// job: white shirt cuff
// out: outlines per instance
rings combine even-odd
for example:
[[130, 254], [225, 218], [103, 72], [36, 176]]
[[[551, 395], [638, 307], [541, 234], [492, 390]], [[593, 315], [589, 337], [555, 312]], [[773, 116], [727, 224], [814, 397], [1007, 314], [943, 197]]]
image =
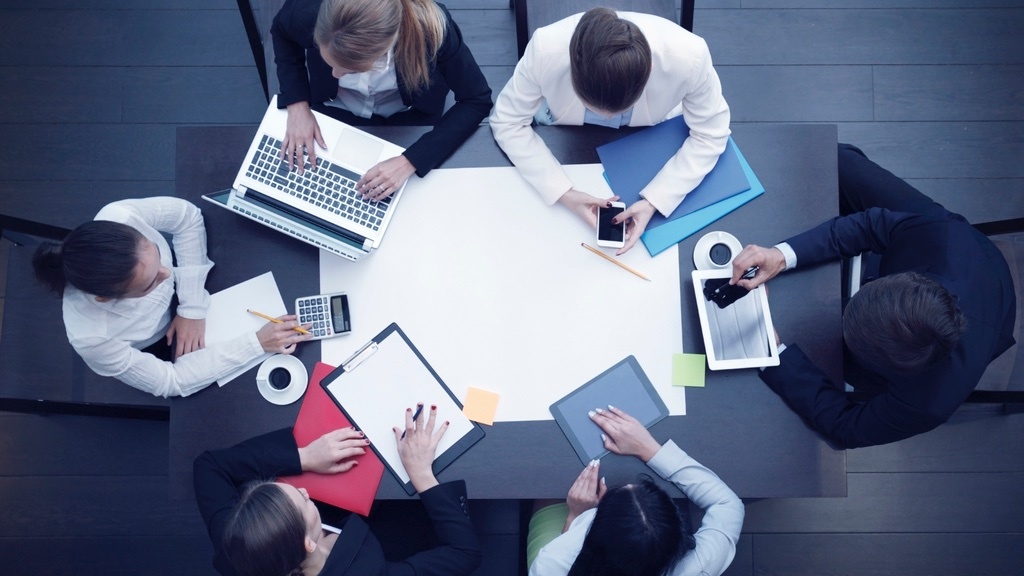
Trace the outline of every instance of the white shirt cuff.
[[791, 247], [786, 242], [782, 242], [775, 245], [774, 247], [780, 250], [784, 256], [786, 264], [786, 269], [788, 270], [796, 268], [797, 264], [797, 256]]

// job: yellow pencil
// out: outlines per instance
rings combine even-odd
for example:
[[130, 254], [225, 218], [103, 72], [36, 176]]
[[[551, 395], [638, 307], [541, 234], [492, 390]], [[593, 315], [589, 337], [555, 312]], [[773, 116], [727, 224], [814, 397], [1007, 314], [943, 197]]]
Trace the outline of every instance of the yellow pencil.
[[[247, 309], [248, 312], [252, 314], [267, 320], [271, 322], [279, 324], [283, 323], [281, 320], [251, 309]], [[292, 329], [303, 334], [309, 334], [308, 331], [300, 327], [295, 327]]]
[[648, 277], [621, 262], [616, 259], [609, 256], [585, 243], [581, 243], [581, 246], [598, 255], [612, 263], [645, 280], [652, 281]]

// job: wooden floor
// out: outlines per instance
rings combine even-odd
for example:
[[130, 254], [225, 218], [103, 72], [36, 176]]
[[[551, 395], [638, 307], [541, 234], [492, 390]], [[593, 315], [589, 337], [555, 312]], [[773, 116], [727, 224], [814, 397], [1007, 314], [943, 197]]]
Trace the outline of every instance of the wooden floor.
[[[838, 124], [840, 139], [860, 145], [870, 156], [973, 222], [1024, 214], [1024, 0], [719, 0], [698, 2], [694, 31], [707, 39], [736, 122], [818, 122]], [[0, 1], [0, 212], [73, 228], [112, 199], [173, 193], [175, 127], [190, 124], [255, 124], [266, 106], [233, 0], [37, 0], [31, 3]], [[834, 575], [1023, 574], [1024, 563], [1024, 417], [974, 406], [933, 432], [890, 446], [849, 451], [848, 498], [767, 500], [749, 503], [738, 556], [727, 574]], [[0, 413], [0, 572], [7, 574], [209, 574], [210, 547], [193, 504], [167, 500], [167, 422]], [[514, 21], [506, 0], [449, 0], [448, 4], [496, 93], [509, 77], [516, 62]], [[476, 514], [487, 544], [485, 575], [518, 574], [516, 502], [477, 503]], [[72, 220], [52, 218], [48, 207], [73, 195], [90, 210]]]

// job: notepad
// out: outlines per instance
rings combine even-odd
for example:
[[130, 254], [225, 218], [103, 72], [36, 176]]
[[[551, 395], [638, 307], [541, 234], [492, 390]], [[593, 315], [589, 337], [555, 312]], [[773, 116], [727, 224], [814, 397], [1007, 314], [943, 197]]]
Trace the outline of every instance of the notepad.
[[705, 366], [706, 360], [704, 354], [692, 354], [681, 353], [673, 355], [672, 359], [673, 367], [673, 386], [705, 387]]
[[365, 433], [373, 449], [410, 495], [416, 493], [399, 455], [393, 427], [404, 428], [406, 410], [422, 402], [425, 408], [420, 418], [427, 418], [430, 405], [437, 405], [437, 426], [446, 420], [451, 422], [436, 451], [433, 470], [437, 474], [484, 436], [483, 430], [464, 415], [461, 404], [397, 325], [393, 323], [349, 357], [345, 362], [323, 380], [322, 386], [354, 425]]
[[[232, 340], [242, 335], [256, 332], [268, 322], [249, 313], [247, 309], [257, 310], [273, 317], [277, 317], [288, 313], [272, 272], [266, 273], [230, 287], [211, 295], [210, 305], [207, 311], [205, 341], [207, 346]], [[218, 385], [222, 386], [269, 358], [272, 354], [264, 353], [231, 373], [217, 380]]]
[[590, 419], [588, 412], [598, 408], [607, 409], [610, 404], [623, 410], [648, 427], [665, 418], [669, 411], [634, 356], [629, 356], [552, 405], [549, 410], [584, 465], [608, 453], [601, 438], [602, 430]]
[[488, 425], [493, 425], [498, 403], [500, 399], [500, 395], [494, 392], [472, 387], [468, 387], [463, 412], [470, 420]]
[[[307, 472], [297, 476], [279, 477], [278, 480], [307, 490], [311, 498], [365, 516], [369, 514], [384, 471], [384, 465], [372, 450], [367, 450], [364, 454], [354, 457], [356, 466], [348, 471], [337, 474], [322, 474]], [[314, 369], [293, 430], [293, 434], [299, 447], [306, 446], [326, 433], [353, 426], [321, 387], [321, 381], [335, 368], [323, 363], [317, 363]]]

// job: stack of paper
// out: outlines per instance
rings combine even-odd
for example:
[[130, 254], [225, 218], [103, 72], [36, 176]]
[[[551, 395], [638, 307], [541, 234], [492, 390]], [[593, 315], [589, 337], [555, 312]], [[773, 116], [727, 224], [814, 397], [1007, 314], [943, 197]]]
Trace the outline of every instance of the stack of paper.
[[[672, 214], [666, 217], [656, 213], [641, 238], [652, 257], [684, 239], [765, 192], [764, 188], [730, 136], [727, 147], [712, 170], [696, 188], [688, 194]], [[628, 206], [640, 199], [640, 193], [682, 145], [689, 132], [681, 115], [601, 147], [597, 149], [610, 187]]]

